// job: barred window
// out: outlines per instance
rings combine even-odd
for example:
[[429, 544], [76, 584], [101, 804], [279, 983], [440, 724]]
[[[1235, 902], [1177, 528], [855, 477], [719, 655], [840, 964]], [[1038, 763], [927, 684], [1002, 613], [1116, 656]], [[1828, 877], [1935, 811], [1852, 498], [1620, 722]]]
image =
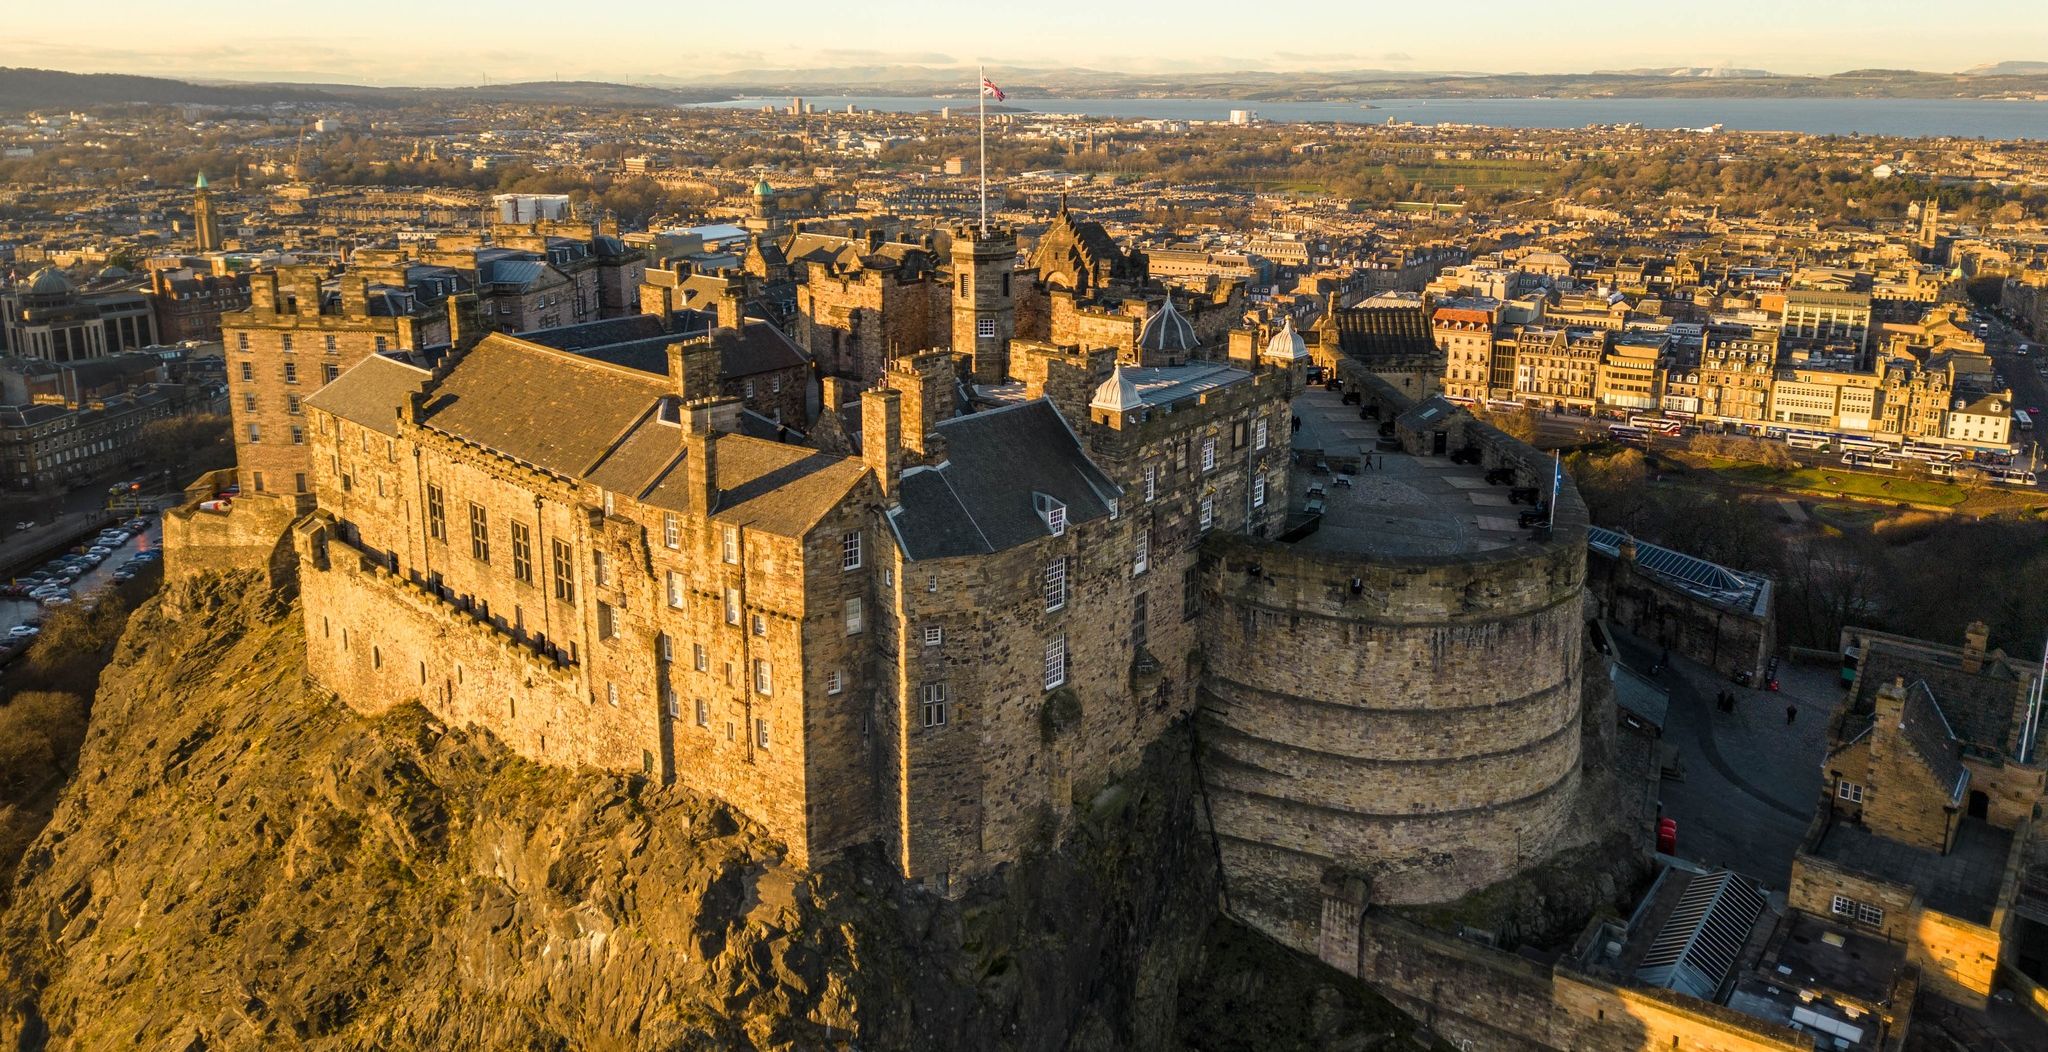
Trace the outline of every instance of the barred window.
[[1262, 475], [1254, 479], [1253, 484], [1251, 504], [1255, 508], [1263, 507], [1266, 500], [1267, 481]]
[[943, 627], [935, 625], [930, 625], [923, 628], [923, 644], [928, 647], [941, 645], [943, 641]]
[[843, 691], [843, 680], [841, 672], [835, 669], [828, 672], [826, 679], [827, 695], [837, 695]]
[[1044, 575], [1045, 607], [1047, 611], [1054, 611], [1063, 608], [1067, 599], [1066, 577], [1067, 573], [1066, 558], [1062, 556], [1052, 560], [1047, 564]]
[[978, 319], [976, 325], [976, 337], [983, 339], [990, 339], [997, 337], [997, 322], [991, 318]]
[[1204, 472], [1213, 470], [1216, 463], [1216, 440], [1212, 438], [1204, 438], [1201, 447], [1201, 467]]
[[1206, 532], [1212, 527], [1214, 519], [1214, 503], [1213, 498], [1203, 498], [1200, 503], [1199, 512], [1199, 530]]

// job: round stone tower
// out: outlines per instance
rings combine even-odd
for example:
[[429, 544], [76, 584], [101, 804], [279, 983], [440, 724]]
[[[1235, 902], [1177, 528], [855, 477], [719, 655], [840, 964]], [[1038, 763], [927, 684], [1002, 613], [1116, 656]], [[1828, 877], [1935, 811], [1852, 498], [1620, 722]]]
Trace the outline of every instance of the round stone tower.
[[[1401, 526], [1331, 527], [1290, 543], [1231, 537], [1209, 541], [1202, 616], [1201, 765], [1234, 909], [1274, 936], [1314, 953], [1323, 884], [1334, 876], [1365, 878], [1373, 902], [1411, 904], [1449, 901], [1542, 861], [1556, 849], [1574, 806], [1581, 765], [1581, 656], [1586, 549], [1584, 507], [1567, 483], [1551, 531], [1475, 532], [1466, 489], [1445, 488], [1443, 530], [1436, 536], [1422, 511], [1405, 524], [1427, 542], [1406, 545], [1386, 535]], [[1510, 467], [1522, 483], [1549, 482], [1550, 460], [1496, 432], [1474, 427], [1464, 438], [1485, 451], [1481, 470]], [[1340, 487], [1330, 501], [1353, 500], [1367, 523], [1395, 522], [1372, 506], [1400, 498], [1353, 496]], [[1444, 471], [1445, 457], [1405, 458], [1381, 471]], [[1364, 473], [1359, 490], [1397, 484]]]

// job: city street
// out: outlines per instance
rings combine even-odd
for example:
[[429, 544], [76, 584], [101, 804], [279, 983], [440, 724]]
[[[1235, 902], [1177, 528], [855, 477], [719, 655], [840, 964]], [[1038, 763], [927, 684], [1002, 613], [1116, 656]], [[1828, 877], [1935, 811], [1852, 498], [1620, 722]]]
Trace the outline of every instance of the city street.
[[[113, 584], [112, 575], [127, 559], [140, 552], [160, 548], [162, 532], [161, 519], [152, 517], [150, 525], [116, 550], [72, 585], [71, 593], [75, 598], [82, 597]], [[48, 612], [34, 600], [0, 598], [0, 628], [9, 628], [22, 624], [29, 617]], [[23, 567], [23, 572], [34, 570], [36, 566]]]
[[[1678, 821], [1678, 856], [1712, 866], [1734, 869], [1782, 891], [1788, 885], [1791, 862], [1814, 815], [1823, 781], [1822, 764], [1827, 749], [1827, 723], [1840, 694], [1833, 666], [1783, 664], [1778, 692], [1740, 687], [1700, 665], [1673, 654], [1657, 682], [1670, 692], [1663, 741], [1677, 750], [1680, 777], [1661, 782], [1662, 814]], [[1646, 672], [1658, 657], [1658, 647], [1614, 628], [1619, 655], [1631, 668]], [[1732, 691], [1737, 699], [1734, 713], [1719, 712], [1714, 702], [1722, 690]], [[1797, 718], [1787, 724], [1787, 705], [1797, 706]]]

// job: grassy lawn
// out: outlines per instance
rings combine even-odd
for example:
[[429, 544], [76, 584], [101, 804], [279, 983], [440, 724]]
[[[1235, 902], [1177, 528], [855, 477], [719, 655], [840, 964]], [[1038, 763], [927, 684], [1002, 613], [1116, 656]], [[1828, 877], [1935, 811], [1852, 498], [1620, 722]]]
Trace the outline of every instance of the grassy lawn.
[[1474, 189], [1485, 188], [1531, 188], [1544, 185], [1549, 173], [1538, 168], [1522, 166], [1520, 162], [1484, 161], [1446, 161], [1419, 165], [1397, 165], [1402, 180], [1418, 182], [1427, 187], [1444, 189], [1461, 185]]
[[1814, 518], [1839, 529], [1868, 528], [1885, 516], [1883, 511], [1869, 505], [1831, 502], [1816, 505], [1812, 510]]
[[1948, 507], [1960, 506], [1971, 496], [1962, 487], [1942, 482], [1827, 468], [1776, 468], [1762, 465], [1713, 462], [1709, 470], [1725, 479], [1742, 484], [1799, 491]]

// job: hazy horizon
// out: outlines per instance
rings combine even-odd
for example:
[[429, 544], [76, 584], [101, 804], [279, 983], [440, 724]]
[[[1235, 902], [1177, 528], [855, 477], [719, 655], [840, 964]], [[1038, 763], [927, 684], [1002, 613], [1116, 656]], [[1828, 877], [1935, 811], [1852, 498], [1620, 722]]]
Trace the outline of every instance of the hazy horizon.
[[[1959, 11], [1933, 11], [1921, 0], [1791, 4], [1730, 0], [1710, 10], [1664, 9], [1649, 23], [1640, 4], [1593, 0], [1564, 11], [1486, 0], [1466, 3], [1449, 25], [1431, 10], [1374, 10], [1329, 1], [1269, 4], [1248, 20], [1243, 5], [1194, 0], [1167, 11], [1100, 10], [1084, 26], [991, 5], [938, 5], [878, 0], [852, 19], [843, 5], [791, 0], [770, 16], [729, 5], [678, 11], [650, 0], [617, 0], [600, 15], [565, 21], [559, 5], [530, 0], [500, 0], [487, 16], [384, 0], [320, 6], [304, 32], [293, 31], [292, 6], [263, 12], [263, 35], [221, 31], [219, 21], [164, 19], [168, 8], [135, 0], [107, 0], [91, 12], [95, 25], [150, 25], [127, 41], [113, 35], [82, 43], [78, 11], [45, 4], [8, 15], [8, 65], [207, 80], [319, 81], [428, 86], [553, 79], [646, 82], [749, 69], [821, 70], [881, 65], [1083, 68], [1144, 74], [1355, 70], [1555, 74], [1658, 67], [1740, 68], [1798, 75], [1883, 67], [1948, 72], [2004, 61], [2048, 61], [2048, 28], [2037, 3], [1993, 0]], [[671, 34], [659, 27], [687, 23]]]

